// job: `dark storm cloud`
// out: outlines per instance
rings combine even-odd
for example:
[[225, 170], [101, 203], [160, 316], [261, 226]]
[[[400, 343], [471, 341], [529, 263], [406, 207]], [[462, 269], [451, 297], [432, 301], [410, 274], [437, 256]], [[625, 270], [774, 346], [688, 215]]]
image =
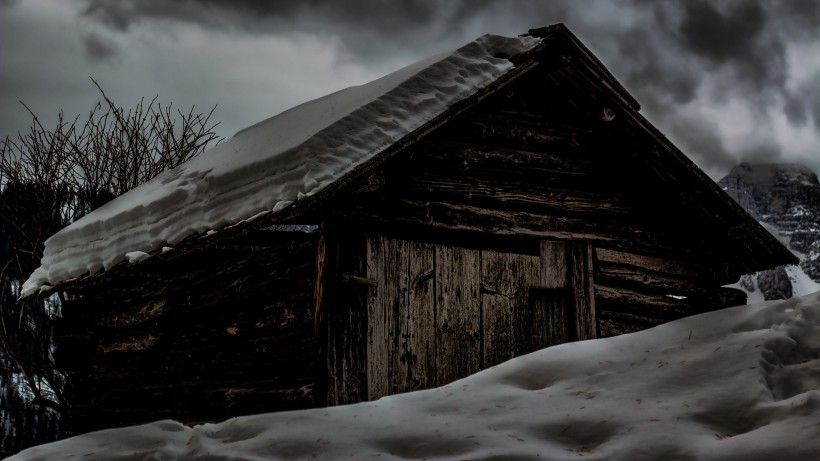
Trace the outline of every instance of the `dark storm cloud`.
[[184, 19], [196, 21], [201, 14], [191, 2], [168, 0], [153, 1], [131, 0], [112, 2], [104, 0], [88, 0], [86, 4], [83, 14], [93, 18], [113, 29], [121, 31], [126, 31], [134, 25], [146, 20], [155, 19]]
[[488, 8], [506, 7], [511, 11], [515, 2], [490, 0], [456, 1], [421, 0], [397, 1], [369, 0], [338, 1], [324, 0], [284, 1], [240, 0], [229, 1], [213, 0], [121, 0], [114, 2], [106, 0], [84, 0], [83, 14], [115, 30], [126, 31], [145, 21], [160, 20], [195, 24], [216, 30], [247, 34], [282, 35], [294, 32], [303, 32], [338, 37], [344, 45], [363, 60], [375, 60], [400, 52], [417, 49], [420, 43], [430, 46], [436, 43], [448, 43], [447, 38], [459, 37], [464, 27], [487, 13]]
[[679, 28], [683, 43], [694, 55], [707, 61], [709, 67], [730, 68], [736, 81], [753, 91], [765, 90], [773, 86], [779, 88], [786, 83], [786, 48], [782, 35], [768, 27], [769, 14], [760, 3], [752, 1], [743, 1], [727, 7], [725, 12], [718, 10], [716, 6], [702, 0], [684, 2], [684, 15]]
[[86, 57], [93, 61], [104, 61], [109, 60], [117, 56], [119, 52], [119, 48], [115, 42], [96, 33], [89, 33], [83, 36], [82, 41], [85, 51]]
[[[202, 23], [211, 26], [223, 25], [232, 18], [219, 17], [224, 14], [239, 15], [245, 25], [250, 27], [247, 31], [255, 33], [274, 32], [264, 27], [266, 21], [271, 20], [285, 21], [306, 16], [316, 18], [328, 27], [349, 29], [353, 26], [380, 32], [394, 32], [411, 29], [433, 23], [440, 19], [446, 20], [457, 19], [470, 11], [479, 12], [488, 1], [460, 2], [443, 2], [432, 0], [415, 0], [395, 2], [386, 2], [382, 0], [359, 0], [342, 2], [325, 0], [281, 1], [249, 0], [235, 0], [228, 2], [220, 0], [126, 0], [114, 2], [106, 0], [88, 0], [85, 13], [117, 29], [124, 30], [145, 19], [158, 18]], [[441, 18], [442, 11], [450, 11], [446, 17]]]
[[380, 60], [397, 55], [426, 53], [484, 32], [515, 34], [532, 27], [563, 21], [592, 49], [639, 100], [652, 121], [670, 132], [671, 137], [687, 147], [687, 152], [705, 164], [718, 166], [769, 155], [772, 161], [781, 156], [774, 145], [728, 150], [716, 129], [692, 114], [691, 104], [737, 101], [762, 109], [756, 112], [761, 126], [771, 126], [769, 107], [781, 109], [792, 126], [805, 125], [810, 117], [820, 128], [820, 95], [815, 87], [798, 89], [790, 88], [787, 61], [788, 46], [795, 42], [811, 43], [820, 39], [820, 3], [816, 0], [694, 0], [676, 1], [654, 0], [625, 0], [621, 2], [508, 0], [452, 1], [420, 0], [403, 1], [361, 0], [336, 1], [326, 0], [283, 1], [245, 0], [224, 1], [212, 0], [82, 0], [85, 15], [115, 30], [126, 31], [140, 23], [151, 21], [176, 21], [230, 33], [279, 35], [295, 32], [337, 37], [350, 55], [363, 62]]
[[760, 5], [755, 2], [743, 2], [728, 10], [725, 14], [717, 9], [716, 6], [702, 0], [690, 0], [684, 4], [684, 14], [679, 27], [684, 42], [697, 54], [718, 62], [723, 62], [736, 59], [743, 60], [747, 59], [754, 53], [753, 46], [756, 38], [764, 31], [765, 13]]
[[816, 86], [796, 92], [788, 88], [787, 46], [792, 40], [809, 41], [820, 39], [820, 2], [720, 1], [691, 0], [682, 2], [633, 0], [634, 9], [646, 13], [630, 26], [605, 31], [618, 46], [620, 56], [607, 61], [652, 116], [652, 121], [659, 122], [682, 144], [705, 165], [721, 166], [738, 160], [755, 161], [776, 161], [784, 155], [772, 144], [728, 152], [718, 143], [719, 139], [714, 129], [697, 128], [677, 106], [705, 97], [721, 103], [737, 99], [759, 109], [756, 122], [766, 127], [770, 114], [763, 109], [773, 106], [782, 109], [789, 123], [795, 126], [805, 125], [811, 113], [815, 122], [820, 126], [820, 116]]
[[[807, 95], [806, 99], [808, 100], [807, 104], [809, 105], [810, 109], [814, 116], [814, 122], [817, 130], [820, 131], [820, 89], [816, 84], [810, 87], [810, 91]], [[820, 74], [817, 74], [814, 82], [820, 81]]]
[[708, 153], [709, 155], [702, 156], [699, 163], [702, 168], [706, 169], [727, 171], [738, 163], [738, 157], [727, 151], [725, 146], [715, 126], [702, 118], [688, 114], [677, 114], [665, 123], [679, 136], [681, 149], [686, 152], [695, 152]]
[[802, 94], [789, 93], [785, 95], [785, 99], [783, 109], [789, 122], [793, 125], [804, 125], [808, 120], [810, 108], [810, 101], [805, 101]]
[[782, 152], [778, 146], [770, 142], [761, 144], [745, 149], [740, 152], [740, 156], [745, 162], [753, 164], [760, 163], [775, 163], [785, 161]]
[[621, 53], [627, 61], [618, 66], [628, 85], [643, 92], [650, 91], [658, 91], [672, 96], [674, 101], [679, 104], [684, 104], [693, 100], [702, 77], [685, 69], [685, 62], [667, 58], [667, 52], [655, 43], [654, 33], [650, 28], [641, 26], [629, 28], [620, 32], [620, 37], [617, 42]]
[[792, 26], [785, 31], [792, 36], [805, 36], [808, 38], [816, 38], [820, 33], [820, 3], [815, 0], [791, 0], [783, 2], [777, 2], [777, 6], [785, 22]]

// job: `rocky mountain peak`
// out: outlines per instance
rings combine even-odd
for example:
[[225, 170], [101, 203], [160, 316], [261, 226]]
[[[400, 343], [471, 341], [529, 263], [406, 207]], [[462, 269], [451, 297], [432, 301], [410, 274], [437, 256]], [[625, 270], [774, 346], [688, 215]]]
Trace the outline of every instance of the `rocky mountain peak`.
[[[820, 282], [820, 181], [817, 174], [805, 166], [794, 164], [756, 164], [742, 163], [732, 169], [730, 173], [717, 183], [745, 209], [758, 220], [771, 226], [792, 251], [800, 257], [802, 271], [816, 282]], [[773, 291], [767, 299], [776, 299], [783, 297], [783, 293], [791, 293], [790, 288], [784, 287], [785, 269], [781, 268], [776, 273], [766, 272], [758, 275], [759, 286], [780, 286], [779, 290]]]
[[801, 215], [800, 209], [820, 217], [820, 182], [817, 175], [811, 170], [804, 166], [796, 164], [756, 164], [742, 163], [732, 169], [728, 175], [718, 182], [740, 205], [758, 218], [771, 224], [790, 215]]

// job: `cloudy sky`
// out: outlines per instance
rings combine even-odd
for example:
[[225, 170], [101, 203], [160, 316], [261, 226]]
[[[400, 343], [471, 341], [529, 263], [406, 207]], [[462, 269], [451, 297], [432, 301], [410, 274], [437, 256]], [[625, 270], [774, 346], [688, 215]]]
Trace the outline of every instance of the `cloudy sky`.
[[455, 47], [486, 33], [516, 35], [536, 27], [563, 21], [606, 65], [643, 106], [643, 113], [716, 180], [738, 162], [792, 161], [805, 164], [820, 172], [820, 33], [820, 3], [816, 0], [665, 1], [661, 0], [584, 1], [506, 0], [415, 0], [389, 2], [380, 0], [288, 0], [0, 0], [0, 136], [13, 136], [31, 125], [31, 118], [18, 101], [26, 103], [42, 120], [53, 123], [60, 109], [68, 116], [87, 113], [100, 97], [89, 78], [94, 77], [117, 104], [132, 108], [143, 96], [206, 112], [216, 105], [217, 132], [223, 137], [300, 103], [351, 85], [361, 84], [434, 53]]

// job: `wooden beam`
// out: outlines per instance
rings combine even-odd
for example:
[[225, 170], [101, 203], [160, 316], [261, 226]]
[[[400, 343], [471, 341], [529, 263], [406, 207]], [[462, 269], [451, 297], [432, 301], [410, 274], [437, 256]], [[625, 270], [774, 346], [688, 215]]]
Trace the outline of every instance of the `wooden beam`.
[[537, 288], [542, 289], [567, 289], [569, 284], [568, 277], [568, 257], [567, 253], [566, 242], [562, 241], [541, 240], [540, 243], [540, 257], [541, 261], [540, 284]]
[[366, 277], [343, 274], [342, 277], [342, 282], [346, 284], [360, 286], [365, 287], [374, 288], [378, 287], [378, 281]]
[[[323, 369], [319, 373], [326, 371], [326, 389], [321, 389], [322, 394], [326, 396], [326, 405], [338, 405], [361, 402], [367, 400], [367, 345], [366, 341], [368, 317], [366, 306], [370, 284], [366, 269], [366, 247], [364, 233], [338, 222], [325, 223], [319, 227], [326, 233], [326, 258], [323, 296], [322, 301], [326, 318], [325, 337], [326, 350]], [[348, 283], [352, 281], [362, 282], [364, 284]], [[317, 377], [317, 386], [321, 383]]]
[[577, 339], [581, 340], [594, 339], [597, 335], [597, 328], [595, 312], [595, 301], [593, 271], [593, 256], [592, 245], [585, 241], [573, 241], [568, 243], [569, 257], [568, 273], [576, 317]]

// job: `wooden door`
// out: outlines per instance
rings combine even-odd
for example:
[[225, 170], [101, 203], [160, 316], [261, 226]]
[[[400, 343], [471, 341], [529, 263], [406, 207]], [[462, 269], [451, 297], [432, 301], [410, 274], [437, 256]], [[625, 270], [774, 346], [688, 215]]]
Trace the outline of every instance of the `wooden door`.
[[[577, 313], [577, 309], [592, 310], [591, 274], [588, 245], [542, 242], [540, 255], [499, 252], [409, 241], [384, 237], [368, 237], [367, 242], [367, 278], [375, 282], [367, 300], [367, 395], [370, 400], [386, 395], [440, 386], [515, 357], [551, 345], [594, 336], [594, 313]], [[579, 296], [589, 297], [578, 301]]]
[[536, 350], [554, 345], [580, 340], [595, 338], [597, 328], [595, 316], [593, 281], [592, 274], [593, 266], [591, 245], [585, 242], [569, 242], [541, 241], [540, 246], [541, 271], [539, 283], [531, 289], [531, 304], [533, 319], [532, 350]]

